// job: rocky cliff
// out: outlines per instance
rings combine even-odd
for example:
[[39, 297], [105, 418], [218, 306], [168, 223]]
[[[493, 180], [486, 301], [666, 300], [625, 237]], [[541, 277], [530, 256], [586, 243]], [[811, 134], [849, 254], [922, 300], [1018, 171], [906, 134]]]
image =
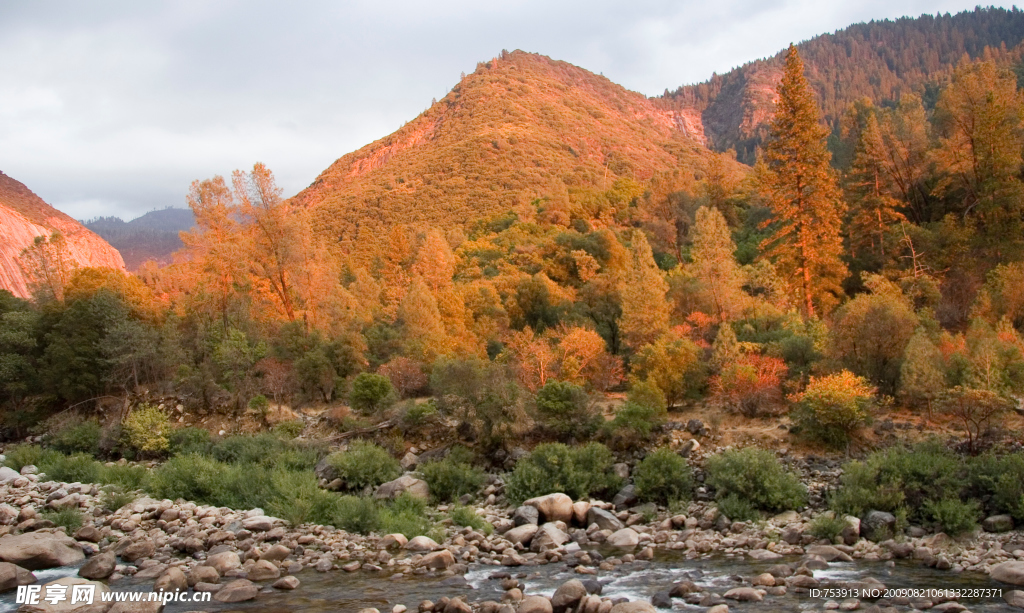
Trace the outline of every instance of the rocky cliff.
[[124, 263], [118, 251], [98, 236], [70, 217], [53, 208], [20, 182], [0, 172], [0, 289], [5, 289], [20, 297], [27, 298], [30, 294], [24, 273], [19, 263], [19, 257], [23, 249], [32, 244], [36, 236], [48, 236], [57, 230], [66, 237], [70, 257], [80, 267], [107, 267], [124, 270]]

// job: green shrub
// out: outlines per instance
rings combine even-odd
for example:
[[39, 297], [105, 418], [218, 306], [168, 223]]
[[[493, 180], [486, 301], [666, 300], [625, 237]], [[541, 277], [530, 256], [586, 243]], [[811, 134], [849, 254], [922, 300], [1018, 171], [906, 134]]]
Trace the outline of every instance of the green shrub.
[[834, 448], [842, 448], [848, 445], [855, 431], [866, 423], [875, 391], [864, 378], [856, 376], [845, 370], [840, 373], [817, 378], [812, 377], [806, 389], [798, 398], [792, 417], [801, 434]]
[[183, 499], [199, 503], [220, 506], [230, 506], [224, 495], [226, 482], [231, 467], [216, 460], [197, 454], [175, 456], [154, 470], [150, 476], [149, 485], [150, 492], [159, 498], [172, 500]]
[[786, 471], [772, 452], [750, 447], [742, 449], [726, 451], [709, 457], [706, 463], [706, 483], [716, 490], [716, 497], [720, 499], [734, 495], [754, 509], [773, 513], [797, 508], [805, 504], [807, 492], [796, 476]]
[[649, 380], [643, 381], [636, 381], [631, 385], [627, 395], [627, 402], [629, 402], [654, 409], [659, 413], [664, 413], [667, 409], [667, 402], [665, 394], [653, 381]]
[[38, 465], [39, 470], [51, 480], [69, 483], [77, 482], [84, 483], [99, 483], [104, 466], [96, 461], [88, 454], [81, 453], [68, 456], [57, 454]]
[[109, 511], [114, 512], [135, 501], [138, 496], [136, 492], [122, 486], [116, 485], [106, 485], [101, 490], [100, 501], [104, 508], [108, 509]]
[[270, 405], [269, 400], [262, 394], [258, 394], [250, 399], [247, 405], [249, 410], [253, 411], [256, 415], [264, 420], [269, 413]]
[[72, 533], [82, 526], [83, 520], [81, 512], [76, 508], [66, 507], [55, 511], [45, 511], [41, 514], [41, 518], [52, 521], [57, 526], [66, 528], [69, 533]]
[[603, 427], [604, 435], [609, 440], [617, 447], [627, 449], [637, 448], [645, 445], [651, 440], [653, 431], [664, 421], [664, 411], [647, 405], [628, 401], [619, 408], [613, 420], [605, 423]]
[[379, 446], [360, 440], [352, 442], [347, 450], [328, 456], [327, 461], [335, 470], [344, 483], [346, 488], [351, 491], [358, 491], [368, 487], [375, 487], [385, 482], [390, 481], [400, 476], [402, 472], [399, 462]]
[[583, 441], [593, 435], [601, 424], [601, 418], [596, 406], [583, 388], [568, 382], [558, 381], [550, 381], [536, 393], [535, 404], [540, 421], [562, 438], [572, 438]]
[[13, 469], [19, 471], [25, 466], [32, 465], [39, 467], [52, 461], [61, 454], [57, 451], [45, 449], [37, 445], [23, 444], [18, 444], [7, 448], [4, 454], [6, 458], [4, 464]]
[[169, 419], [160, 409], [144, 403], [131, 412], [122, 424], [122, 432], [127, 446], [136, 451], [146, 455], [157, 456], [167, 451], [169, 447], [169, 441], [167, 437], [171, 430]]
[[149, 472], [145, 467], [136, 465], [127, 465], [114, 464], [107, 466], [100, 466], [97, 477], [99, 483], [122, 487], [128, 490], [137, 490], [143, 488], [148, 478]]
[[349, 403], [352, 408], [366, 415], [372, 415], [378, 413], [392, 403], [395, 397], [395, 391], [390, 380], [386, 376], [369, 373], [361, 373], [353, 380], [349, 394]]
[[433, 524], [426, 516], [426, 503], [422, 500], [413, 497], [407, 494], [403, 494], [379, 510], [379, 529], [381, 533], [400, 533], [409, 538], [422, 535], [427, 535], [433, 530]]
[[940, 526], [941, 530], [952, 536], [956, 536], [970, 531], [977, 527], [977, 520], [980, 514], [980, 505], [975, 501], [964, 501], [952, 498], [948, 498], [937, 501], [931, 500], [926, 501], [923, 508], [923, 513]]
[[285, 443], [277, 437], [267, 433], [261, 433], [256, 435], [232, 435], [215, 442], [212, 446], [210, 454], [217, 461], [233, 464], [272, 464], [276, 458], [285, 449]]
[[436, 404], [432, 399], [426, 402], [418, 403], [410, 400], [405, 406], [400, 416], [400, 420], [403, 427], [407, 430], [414, 430], [425, 425], [435, 418], [438, 413]]
[[812, 521], [809, 527], [810, 534], [819, 539], [826, 539], [832, 542], [839, 536], [846, 527], [848, 523], [844, 516], [831, 512], [827, 512], [819, 515]]
[[634, 473], [634, 480], [640, 501], [668, 504], [672, 502], [689, 499], [693, 488], [693, 475], [687, 461], [669, 448], [661, 448], [647, 455], [638, 465]]
[[730, 494], [716, 500], [715, 505], [721, 513], [733, 521], [748, 521], [758, 519], [760, 514], [756, 507], [749, 501], [735, 494]]
[[206, 429], [195, 427], [186, 427], [172, 430], [168, 435], [169, 449], [171, 455], [185, 455], [195, 453], [208, 453], [211, 444], [210, 439], [210, 434]]
[[611, 471], [613, 457], [607, 447], [598, 443], [590, 443], [582, 447], [572, 448], [560, 443], [550, 443], [537, 446], [532, 453], [520, 460], [513, 471], [506, 479], [506, 494], [512, 501], [519, 502], [534, 497], [551, 493], [564, 493], [575, 499], [607, 493], [621, 487], [622, 483]]
[[419, 471], [429, 486], [431, 494], [437, 501], [446, 502], [457, 500], [462, 495], [476, 493], [486, 480], [485, 472], [451, 454], [440, 461], [428, 462], [419, 467]]
[[98, 421], [92, 420], [72, 419], [60, 425], [57, 429], [46, 436], [45, 440], [48, 446], [64, 454], [85, 453], [95, 456], [99, 453], [102, 429]]
[[372, 498], [350, 496], [339, 497], [330, 523], [336, 527], [354, 533], [367, 534], [379, 528], [380, 524], [379, 508]]
[[485, 534], [491, 534], [493, 531], [493, 525], [485, 519], [476, 513], [476, 511], [473, 507], [455, 506], [449, 510], [449, 516], [455, 525], [460, 526], [469, 527]]
[[974, 498], [991, 500], [991, 513], [1008, 513], [1018, 522], [1024, 522], [1024, 454], [1019, 453], [1000, 456], [990, 453], [972, 459], [969, 468], [969, 482]]
[[301, 419], [297, 419], [293, 420], [288, 420], [280, 422], [274, 425], [272, 429], [274, 434], [282, 438], [293, 439], [299, 436], [303, 431], [305, 424]]

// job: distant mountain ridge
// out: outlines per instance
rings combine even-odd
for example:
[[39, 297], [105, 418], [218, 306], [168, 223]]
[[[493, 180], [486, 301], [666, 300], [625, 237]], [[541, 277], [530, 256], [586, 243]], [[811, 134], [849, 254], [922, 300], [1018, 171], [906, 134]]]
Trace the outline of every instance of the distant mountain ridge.
[[[856, 24], [832, 34], [824, 34], [797, 45], [826, 120], [835, 128], [848, 105], [861, 97], [869, 97], [877, 106], [898, 100], [902, 93], [921, 94], [927, 105], [933, 104], [939, 85], [948, 81], [954, 67], [965, 55], [973, 59], [982, 56], [987, 50], [1007, 62], [1020, 61], [1020, 50], [1016, 49], [1024, 39], [1024, 11], [989, 7], [948, 15], [928, 15]], [[775, 89], [781, 76], [783, 49], [777, 54], [767, 59], [753, 61], [702, 83], [680, 87], [657, 99], [666, 108], [700, 117], [702, 129], [712, 147], [718, 150], [734, 148], [740, 161], [753, 162], [754, 150], [767, 134], [767, 125], [774, 111]]]
[[121, 253], [129, 270], [136, 270], [146, 261], [153, 260], [162, 266], [170, 263], [172, 254], [184, 246], [179, 237], [179, 232], [190, 230], [196, 222], [191, 209], [168, 208], [149, 212], [126, 223], [118, 217], [102, 217], [82, 222], [88, 228], [105, 239]]
[[125, 266], [123, 259], [116, 249], [73, 219], [50, 206], [22, 183], [0, 172], [0, 289], [5, 289], [22, 298], [29, 298], [31, 294], [28, 282], [19, 263], [20, 255], [25, 248], [31, 245], [37, 236], [48, 236], [58, 231], [66, 238], [69, 257], [80, 267], [108, 267], [123, 270]]

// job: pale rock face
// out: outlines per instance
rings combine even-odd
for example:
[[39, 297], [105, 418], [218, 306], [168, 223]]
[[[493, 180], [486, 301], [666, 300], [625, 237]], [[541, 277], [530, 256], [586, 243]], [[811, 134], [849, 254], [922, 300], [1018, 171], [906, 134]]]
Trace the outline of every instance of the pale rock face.
[[49, 236], [58, 230], [66, 239], [70, 258], [78, 267], [105, 267], [125, 271], [124, 262], [119, 252], [97, 235], [87, 229], [70, 217], [51, 207], [21, 183], [0, 172], [0, 289], [5, 289], [22, 298], [28, 298], [31, 294], [19, 260], [22, 250], [31, 245], [37, 236]]

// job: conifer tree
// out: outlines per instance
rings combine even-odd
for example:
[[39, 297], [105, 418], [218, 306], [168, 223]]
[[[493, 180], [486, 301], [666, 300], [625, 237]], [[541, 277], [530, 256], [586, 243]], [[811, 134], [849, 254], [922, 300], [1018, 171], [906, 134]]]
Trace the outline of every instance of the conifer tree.
[[890, 193], [888, 176], [885, 171], [885, 148], [875, 113], [868, 113], [865, 118], [856, 147], [853, 162], [847, 180], [847, 188], [850, 195], [851, 213], [848, 229], [852, 255], [856, 256], [858, 251], [870, 251], [882, 257], [886, 255], [886, 235], [891, 226], [905, 219], [896, 209], [899, 203]]
[[670, 306], [665, 297], [669, 287], [654, 261], [652, 251], [643, 233], [639, 231], [633, 231], [631, 255], [628, 261], [620, 292], [622, 308], [622, 314], [619, 327], [626, 342], [635, 351], [645, 344], [654, 341], [668, 329]]
[[451, 349], [451, 342], [446, 332], [436, 299], [424, 281], [415, 276], [398, 310], [398, 316], [404, 328], [406, 343], [406, 355], [425, 363], [432, 363], [436, 357], [448, 354]]
[[447, 287], [451, 286], [454, 273], [455, 258], [447, 241], [437, 229], [433, 229], [428, 232], [425, 240], [418, 253], [413, 268], [413, 272], [421, 277], [434, 292]]
[[692, 273], [701, 283], [702, 289], [711, 305], [714, 313], [721, 320], [731, 319], [741, 311], [745, 297], [742, 290], [742, 273], [734, 255], [736, 248], [723, 215], [717, 208], [701, 207], [696, 214], [693, 244], [691, 254], [693, 260]]
[[805, 315], [813, 316], [834, 306], [842, 292], [841, 283], [847, 275], [847, 269], [841, 259], [842, 243], [840, 235], [843, 207], [826, 145], [827, 129], [820, 123], [820, 113], [803, 72], [803, 65], [795, 47], [791, 45], [786, 57], [785, 72], [778, 91], [779, 98], [761, 168], [762, 186], [768, 205], [774, 214], [769, 223], [774, 232], [761, 246], [772, 260], [798, 300]]

